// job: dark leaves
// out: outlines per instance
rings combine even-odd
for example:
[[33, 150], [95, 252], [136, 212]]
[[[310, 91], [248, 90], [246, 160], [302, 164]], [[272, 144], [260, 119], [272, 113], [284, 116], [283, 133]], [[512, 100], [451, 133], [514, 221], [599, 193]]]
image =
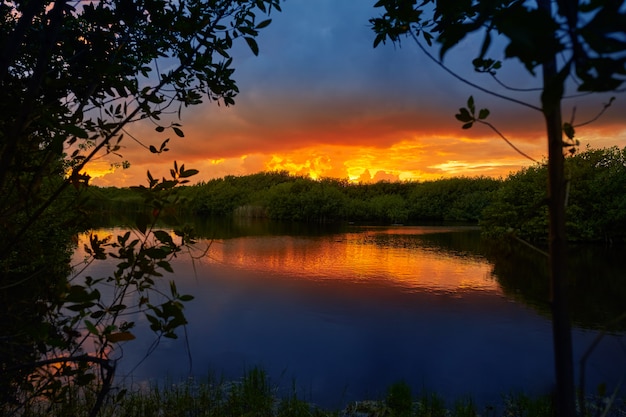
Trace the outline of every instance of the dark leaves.
[[495, 29], [507, 37], [509, 42], [505, 50], [506, 57], [519, 59], [530, 73], [534, 75], [534, 69], [539, 65], [547, 61], [563, 50], [564, 47], [556, 36], [559, 26], [549, 14], [537, 9], [529, 9], [518, 3], [495, 16], [493, 20]]
[[476, 116], [476, 109], [474, 100], [473, 96], [469, 96], [467, 103], [467, 108], [460, 108], [458, 113], [454, 116], [457, 120], [463, 123], [462, 128], [467, 129], [471, 128], [475, 122], [483, 120], [487, 118], [490, 113], [488, 109], [484, 108], [479, 111], [478, 116]]
[[184, 137], [184, 135], [183, 131], [179, 128], [175, 126], [172, 127], [172, 128], [175, 133], [178, 137]]
[[244, 39], [251, 50], [256, 57], [259, 53], [259, 48], [257, 43], [255, 39], [251, 37], [247, 36], [248, 37], [244, 37]]
[[459, 113], [455, 115], [456, 119], [462, 122], [466, 123], [474, 120], [473, 116], [470, 113], [467, 108], [459, 108]]
[[261, 29], [266, 27], [270, 24], [272, 20], [270, 19], [266, 19], [268, 20], [265, 20], [256, 25], [255, 29]]

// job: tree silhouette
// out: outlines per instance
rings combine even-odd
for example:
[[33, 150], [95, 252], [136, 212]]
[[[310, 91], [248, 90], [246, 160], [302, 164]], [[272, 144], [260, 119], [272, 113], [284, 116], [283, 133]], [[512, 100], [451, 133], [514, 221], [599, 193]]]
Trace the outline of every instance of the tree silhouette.
[[[441, 61], [448, 52], [470, 35], [479, 35], [483, 39], [472, 63], [476, 70], [496, 78], [503, 62], [493, 58], [498, 45], [493, 41], [496, 37], [504, 41], [504, 49], [499, 51], [506, 60], [518, 60], [527, 72], [541, 80], [540, 108], [510, 96], [500, 95], [474, 84], [476, 88], [539, 111], [544, 117], [548, 149], [549, 261], [556, 383], [557, 412], [562, 416], [576, 415], [571, 332], [567, 298], [565, 214], [567, 181], [564, 175], [564, 151], [575, 151], [575, 128], [588, 123], [563, 122], [561, 106], [566, 91], [573, 83], [580, 92], [597, 92], [618, 91], [626, 79], [626, 12], [621, 1], [609, 0], [593, 0], [586, 2], [571, 0], [538, 0], [529, 2], [517, 0], [462, 1], [406, 0], [380, 0], [374, 6], [384, 10], [382, 16], [369, 20], [376, 34], [374, 46], [387, 40], [398, 43], [406, 35], [428, 53], [423, 41], [431, 48], [435, 42], [439, 48], [439, 59], [434, 59], [448, 71]], [[471, 99], [456, 117], [468, 128], [487, 117], [489, 112], [483, 109], [477, 114]]]
[[[88, 186], [87, 164], [105, 155], [120, 157], [125, 141], [134, 140], [154, 154], [168, 151], [169, 137], [155, 142], [133, 136], [127, 127], [138, 122], [151, 125], [156, 134], [170, 133], [177, 138], [185, 137], [178, 120], [183, 110], [207, 100], [231, 106], [238, 91], [233, 76], [231, 48], [239, 40], [245, 42], [254, 54], [258, 54], [257, 34], [271, 22], [266, 17], [273, 9], [280, 10], [279, 0], [118, 0], [82, 1], [19, 0], [0, 3], [0, 114], [0, 328], [0, 412], [16, 413], [28, 398], [36, 401], [47, 395], [56, 402], [65, 391], [60, 375], [79, 385], [89, 383], [97, 374], [88, 370], [97, 363], [104, 369], [112, 365], [104, 359], [78, 353], [87, 333], [98, 340], [103, 353], [110, 344], [130, 339], [129, 323], [121, 324], [119, 318], [128, 285], [151, 286], [160, 269], [169, 270], [168, 258], [179, 247], [167, 233], [152, 232], [157, 245], [146, 245], [146, 235], [150, 233], [171, 189], [197, 172], [175, 164], [171, 179], [155, 180], [148, 172], [149, 186], [145, 189], [152, 208], [151, 217], [139, 216], [136, 226], [143, 238], [136, 241], [125, 235], [113, 243], [92, 235], [90, 253], [94, 259], [104, 258], [107, 246], [117, 248], [121, 266], [107, 281], [121, 291], [115, 305], [105, 305], [94, 280], [76, 286], [68, 282], [71, 234], [81, 227], [81, 213], [77, 206], [78, 192]], [[151, 306], [141, 299], [138, 306], [153, 312], [152, 328], [168, 337], [175, 326], [182, 324], [180, 301], [186, 301], [172, 286], [170, 302]], [[110, 318], [110, 326], [98, 325], [105, 316]], [[34, 376], [33, 369], [41, 369], [45, 377]]]

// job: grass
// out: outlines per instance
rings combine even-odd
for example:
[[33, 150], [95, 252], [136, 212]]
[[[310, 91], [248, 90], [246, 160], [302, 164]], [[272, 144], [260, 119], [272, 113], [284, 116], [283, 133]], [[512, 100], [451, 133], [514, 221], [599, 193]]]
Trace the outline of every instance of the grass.
[[[458, 400], [450, 404], [435, 393], [425, 392], [414, 394], [408, 384], [401, 381], [390, 386], [385, 397], [381, 399], [352, 402], [342, 410], [324, 410], [299, 398], [294, 384], [291, 393], [284, 398], [277, 398], [277, 389], [272, 386], [266, 373], [262, 369], [255, 368], [245, 373], [240, 381], [228, 382], [210, 378], [203, 382], [189, 381], [177, 384], [155, 385], [145, 389], [132, 391], [120, 390], [113, 393], [100, 411], [97, 417], [479, 417], [551, 417], [554, 412], [550, 398], [531, 398], [522, 394], [505, 396], [500, 405], [477, 407], [471, 399]], [[88, 395], [71, 395], [68, 401], [51, 404], [43, 404], [23, 410], [16, 415], [25, 417], [62, 416], [88, 416], [95, 397]], [[588, 402], [589, 417], [601, 416], [607, 399], [599, 398]], [[607, 417], [626, 417], [625, 402], [613, 403]]]

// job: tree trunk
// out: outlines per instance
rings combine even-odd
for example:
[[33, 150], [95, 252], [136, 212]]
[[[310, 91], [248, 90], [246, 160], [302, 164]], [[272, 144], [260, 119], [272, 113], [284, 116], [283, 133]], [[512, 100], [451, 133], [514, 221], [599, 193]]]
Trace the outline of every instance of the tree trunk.
[[[549, 265], [553, 338], [556, 382], [556, 414], [561, 417], [572, 417], [576, 416], [574, 373], [571, 330], [568, 301], [568, 281], [566, 275], [565, 193], [566, 185], [564, 174], [563, 138], [561, 112], [561, 102], [566, 71], [558, 72], [555, 56], [543, 64], [543, 84], [542, 107], [546, 123], [546, 130], [548, 138], [548, 193], [549, 215]], [[549, 1], [539, 0], [539, 7], [549, 11], [550, 5]]]
[[551, 302], [554, 354], [556, 377], [556, 401], [558, 416], [575, 416], [575, 396], [571, 328], [568, 300], [568, 282], [565, 271], [566, 260], [565, 209], [565, 186], [563, 164], [563, 148], [561, 134], [560, 113], [545, 115], [548, 130], [549, 150], [548, 166], [549, 176], [548, 192], [549, 202], [549, 268], [551, 291]]

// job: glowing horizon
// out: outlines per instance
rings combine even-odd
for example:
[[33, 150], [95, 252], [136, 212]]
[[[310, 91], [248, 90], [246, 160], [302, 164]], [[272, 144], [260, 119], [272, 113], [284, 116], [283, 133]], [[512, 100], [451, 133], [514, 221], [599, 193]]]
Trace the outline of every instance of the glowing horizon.
[[[234, 50], [235, 78], [240, 90], [235, 106], [227, 107], [210, 102], [184, 109], [180, 121], [185, 137], [180, 139], [170, 131], [155, 132], [153, 124], [133, 124], [127, 130], [147, 145], [158, 146], [168, 137], [170, 152], [156, 156], [127, 138], [121, 145], [123, 158], [131, 163], [131, 168], [111, 171], [109, 164], [123, 161], [112, 156], [90, 163], [86, 170], [95, 185], [129, 186], [145, 183], [147, 169], [156, 177], [167, 176], [174, 161], [201, 172], [191, 182], [204, 181], [229, 175], [245, 175], [265, 171], [285, 170], [296, 175], [307, 175], [313, 178], [330, 177], [355, 181], [400, 180], [429, 180], [454, 176], [483, 176], [503, 177], [533, 163], [516, 152], [488, 127], [479, 125], [464, 131], [454, 115], [472, 94], [478, 108], [490, 108], [489, 121], [522, 151], [538, 161], [544, 160], [547, 151], [544, 122], [541, 112], [478, 91], [449, 76], [408, 41], [400, 49], [390, 44], [372, 48], [374, 35], [367, 23], [377, 12], [368, 2], [348, 2], [291, 0], [258, 37], [260, 52], [255, 58], [244, 44]], [[576, 135], [583, 147], [626, 146], [626, 101], [623, 93], [577, 96], [574, 85], [567, 93], [575, 98], [563, 101], [563, 118], [575, 124], [583, 124], [594, 119], [613, 95], [618, 97], [598, 120], [577, 130]], [[449, 53], [445, 63], [469, 80], [499, 94], [513, 94], [490, 78], [476, 73], [471, 65], [475, 45], [467, 43]], [[537, 87], [541, 82], [530, 76], [516, 63], [505, 61], [501, 75], [505, 83], [521, 87]], [[523, 93], [515, 98], [539, 107], [539, 93]]]
[[[428, 181], [453, 177], [471, 177], [484, 176], [504, 179], [510, 174], [535, 163], [517, 153], [501, 141], [481, 139], [470, 141], [463, 138], [454, 138], [449, 135], [447, 139], [434, 140], [429, 143], [425, 139], [399, 142], [386, 148], [364, 147], [345, 145], [311, 145], [290, 151], [265, 153], [257, 152], [246, 153], [239, 156], [224, 156], [217, 158], [205, 158], [201, 155], [189, 155], [173, 150], [171, 154], [156, 155], [150, 154], [145, 157], [135, 157], [136, 162], [132, 163], [135, 152], [130, 152], [131, 165], [129, 169], [111, 168], [110, 161], [103, 159], [90, 163], [85, 171], [92, 177], [91, 183], [100, 186], [127, 186], [145, 184], [148, 169], [154, 177], [167, 176], [174, 161], [200, 171], [199, 175], [191, 178], [192, 183], [233, 175], [241, 176], [263, 172], [286, 171], [292, 175], [307, 176], [314, 179], [329, 178], [346, 179], [353, 183], [387, 181]], [[621, 146], [626, 143], [626, 129], [613, 139], [594, 138], [582, 140], [581, 149], [588, 145], [592, 147]], [[544, 159], [539, 144], [526, 143], [524, 151], [530, 154], [538, 163]]]

